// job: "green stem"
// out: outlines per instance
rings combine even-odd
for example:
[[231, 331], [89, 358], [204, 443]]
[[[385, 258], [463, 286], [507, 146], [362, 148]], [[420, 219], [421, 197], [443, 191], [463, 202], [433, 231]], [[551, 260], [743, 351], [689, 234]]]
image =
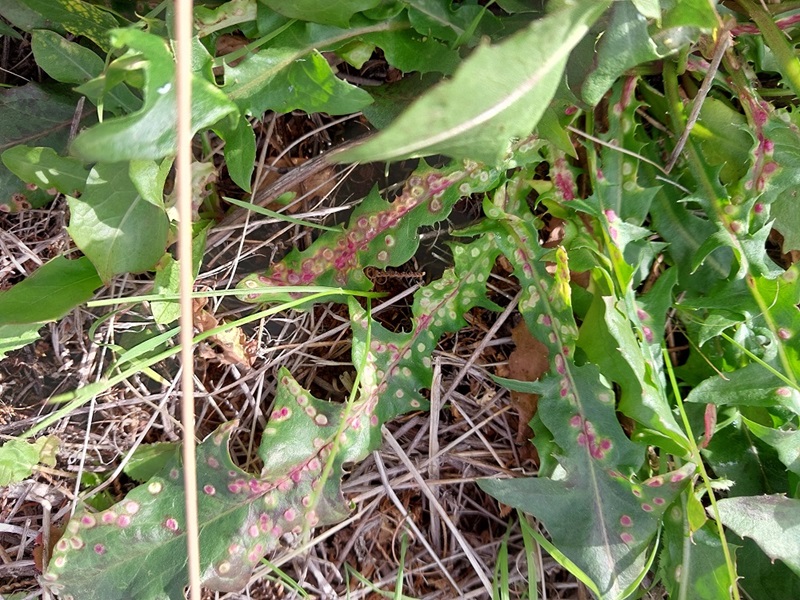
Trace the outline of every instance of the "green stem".
[[776, 59], [780, 72], [796, 96], [800, 96], [800, 63], [793, 48], [783, 33], [774, 22], [773, 17], [758, 3], [751, 0], [738, 0], [738, 4], [746, 11], [748, 15], [756, 24], [760, 30], [767, 44], [772, 51]]
[[749, 358], [766, 369], [772, 374], [789, 386], [799, 391], [800, 391], [800, 387], [797, 382], [784, 375], [755, 354], [722, 331], [719, 336], [724, 339], [739, 349]]
[[699, 472], [710, 501], [729, 575], [732, 583], [731, 596], [734, 600], [740, 600], [739, 590], [736, 583], [737, 579], [736, 569], [730, 552], [718, 508], [709, 476], [705, 468], [700, 451], [697, 445], [683, 404], [678, 385], [669, 355], [666, 347], [662, 347], [663, 358], [669, 377], [673, 392], [688, 438], [693, 459]]
[[[719, 205], [717, 200], [728, 195], [720, 184], [712, 179], [691, 137], [686, 141], [685, 152], [691, 166], [691, 172], [701, 191], [701, 195], [708, 201], [704, 204], [710, 217], [716, 216], [717, 220], [721, 220]], [[686, 124], [686, 117], [683, 103], [678, 92], [678, 82], [675, 64], [670, 61], [665, 61], [663, 72], [664, 87], [673, 131], [679, 137]]]

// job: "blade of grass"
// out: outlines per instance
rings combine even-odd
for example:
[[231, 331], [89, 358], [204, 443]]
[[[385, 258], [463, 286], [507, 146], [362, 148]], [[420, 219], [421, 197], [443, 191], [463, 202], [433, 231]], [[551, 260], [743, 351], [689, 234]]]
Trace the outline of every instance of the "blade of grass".
[[[110, 389], [115, 385], [140, 372], [143, 366], [151, 366], [163, 360], [179, 353], [181, 347], [177, 346], [161, 352], [124, 371], [112, 376], [107, 376], [103, 379], [74, 391], [51, 398], [50, 403], [67, 403], [65, 406], [45, 417], [33, 427], [17, 437], [21, 439], [26, 439], [45, 429], [67, 415], [72, 411], [90, 401], [92, 397], [99, 395]], [[324, 292], [281, 304], [237, 320], [203, 332], [192, 338], [195, 344], [230, 328], [240, 326], [258, 320], [311, 301], [329, 296], [331, 292]]]
[[[295, 293], [307, 293], [329, 295], [344, 295], [359, 296], [367, 298], [380, 298], [387, 295], [382, 292], [369, 292], [321, 286], [267, 286], [263, 287], [248, 288], [248, 293], [252, 292], [261, 295], [275, 294], [280, 295]], [[148, 294], [123, 298], [113, 298], [96, 300], [87, 302], [86, 307], [96, 307], [152, 301], [179, 300], [179, 294], [171, 293], [162, 293], [158, 294]], [[243, 294], [242, 290], [229, 289], [225, 290], [195, 291], [191, 293], [191, 298], [204, 298], [226, 296], [239, 296]], [[306, 298], [300, 300], [310, 300]]]
[[265, 216], [301, 226], [340, 233], [343, 231], [343, 226], [331, 227], [299, 219], [267, 209], [258, 205], [232, 198], [224, 197], [227, 202]]
[[[703, 481], [712, 509], [723, 553], [730, 578], [732, 582], [737, 582], [736, 568], [730, 553], [713, 489], [693, 433], [685, 409], [678, 384], [666, 345], [662, 344], [662, 351], [666, 368], [675, 398], [690, 445], [692, 457]], [[731, 590], [731, 597], [735, 600], [740, 600], [738, 586], [734, 584]]]
[[518, 510], [518, 514], [525, 552], [528, 569], [528, 600], [537, 600], [539, 598], [537, 585], [540, 579], [540, 575], [536, 559], [539, 554], [539, 548], [532, 533], [532, 529], [527, 520], [526, 516], [522, 511]]
[[496, 559], [493, 586], [493, 600], [510, 600], [509, 589], [509, 576], [508, 553], [508, 540], [511, 529], [510, 523], [501, 542]]

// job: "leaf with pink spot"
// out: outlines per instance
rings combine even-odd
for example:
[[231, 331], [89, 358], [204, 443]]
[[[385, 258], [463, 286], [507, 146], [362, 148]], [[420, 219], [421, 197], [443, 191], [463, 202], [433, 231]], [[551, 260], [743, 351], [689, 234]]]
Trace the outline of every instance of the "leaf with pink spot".
[[447, 219], [453, 206], [461, 197], [491, 189], [497, 182], [502, 170], [484, 167], [472, 160], [434, 170], [423, 162], [408, 179], [401, 193], [391, 202], [385, 201], [374, 189], [354, 211], [345, 229], [340, 232], [328, 231], [321, 236], [305, 251], [292, 250], [286, 257], [263, 274], [249, 274], [237, 286], [244, 291], [242, 299], [249, 302], [276, 301], [276, 296], [245, 292], [256, 287], [312, 285], [340, 287], [367, 291], [373, 285], [363, 272], [369, 266], [384, 268], [403, 264], [413, 256], [419, 245], [418, 229]]
[[[561, 249], [555, 251], [555, 272], [549, 272], [543, 259], [546, 251], [539, 245], [537, 233], [524, 201], [526, 190], [513, 190], [509, 194], [497, 196], [493, 204], [486, 203], [484, 210], [494, 224], [499, 247], [511, 263], [522, 290], [520, 310], [530, 331], [548, 347], [552, 368], [545, 378], [525, 389], [540, 394], [535, 442], [541, 455], [554, 454], [560, 468], [558, 479], [549, 479], [541, 468], [539, 477], [507, 480], [481, 480], [480, 486], [502, 502], [531, 513], [545, 525], [555, 546], [593, 581], [602, 598], [625, 598], [647, 567], [648, 549], [660, 525], [660, 519], [669, 504], [681, 493], [695, 467], [690, 464], [678, 471], [638, 484], [633, 476], [644, 464], [644, 447], [633, 443], [626, 435], [617, 418], [614, 391], [595, 365], [589, 364], [578, 366], [573, 359], [578, 330], [572, 310], [567, 254]], [[543, 428], [548, 433], [540, 439], [539, 434]]]

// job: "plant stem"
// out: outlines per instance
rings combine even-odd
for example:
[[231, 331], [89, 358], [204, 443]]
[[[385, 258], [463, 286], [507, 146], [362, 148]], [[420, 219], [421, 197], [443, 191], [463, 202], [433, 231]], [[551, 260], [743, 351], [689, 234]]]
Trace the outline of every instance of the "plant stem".
[[751, 0], [737, 0], [739, 5], [746, 11], [749, 16], [758, 26], [767, 44], [775, 56], [779, 71], [796, 96], [800, 96], [800, 62], [795, 53], [794, 49], [774, 21], [772, 16], [758, 3]]
[[670, 358], [666, 347], [661, 347], [665, 364], [678, 408], [686, 431], [692, 455], [702, 480], [710, 501], [729, 575], [732, 582], [731, 597], [735, 600], [740, 600], [739, 590], [738, 590], [736, 569], [731, 556], [718, 508], [709, 476], [706, 470], [682, 401], [680, 392]]

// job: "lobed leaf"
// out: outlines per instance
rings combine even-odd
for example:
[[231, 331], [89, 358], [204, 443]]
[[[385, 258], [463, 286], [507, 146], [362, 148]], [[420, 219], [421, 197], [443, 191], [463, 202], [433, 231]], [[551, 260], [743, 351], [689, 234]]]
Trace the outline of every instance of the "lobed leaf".
[[[241, 290], [269, 285], [276, 286], [299, 285], [321, 285], [363, 290], [369, 289], [371, 283], [362, 271], [368, 266], [383, 267], [401, 265], [413, 256], [420, 242], [416, 230], [423, 225], [430, 225], [447, 218], [453, 206], [462, 196], [488, 189], [499, 176], [498, 170], [484, 167], [473, 161], [467, 161], [463, 164], [436, 170], [423, 164], [409, 178], [401, 194], [390, 203], [384, 201], [375, 190], [357, 206], [344, 232], [325, 232], [304, 252], [293, 250], [280, 262], [263, 275], [253, 274], [246, 276], [238, 286]], [[243, 296], [244, 300], [252, 302], [274, 301], [276, 296], [251, 293]]]
[[777, 495], [763, 495], [720, 499], [717, 505], [723, 524], [739, 535], [753, 539], [767, 556], [774, 560], [781, 560], [798, 576], [800, 576], [800, 500]]
[[671, 502], [681, 493], [695, 467], [691, 463], [670, 474], [659, 475], [639, 485], [631, 475], [642, 465], [643, 449], [628, 439], [616, 417], [613, 390], [594, 364], [579, 366], [572, 359], [578, 334], [572, 310], [566, 251], [560, 248], [556, 252], [555, 274], [550, 275], [542, 261], [545, 251], [538, 245], [538, 232], [525, 202], [526, 190], [510, 187], [511, 191], [497, 194], [493, 203], [486, 205], [485, 212], [498, 230], [497, 243], [513, 266], [523, 292], [519, 306], [529, 330], [548, 347], [551, 360], [551, 374], [533, 387], [540, 395], [537, 419], [553, 437], [546, 437], [539, 451], [555, 452], [560, 469], [557, 480], [543, 477], [508, 480], [481, 480], [481, 487], [503, 502], [531, 513], [546, 526], [556, 548], [581, 572], [591, 579], [603, 598], [623, 598], [637, 585], [647, 567], [648, 548], [660, 525], [660, 518]]
[[283, 113], [298, 109], [308, 112], [325, 112], [329, 114], [344, 114], [358, 111], [372, 101], [368, 93], [336, 77], [325, 59], [318, 51], [304, 52], [294, 48], [272, 47], [248, 57], [236, 66], [226, 66], [225, 77], [226, 82], [225, 91], [244, 113], [259, 117], [267, 110]]
[[608, 116], [609, 128], [601, 137], [611, 145], [600, 148], [599, 163], [595, 173], [591, 173], [593, 195], [586, 201], [598, 208], [600, 212], [610, 211], [625, 223], [642, 226], [649, 212], [651, 203], [658, 190], [656, 187], [643, 188], [639, 181], [639, 161], [633, 156], [620, 152], [618, 148], [623, 148], [631, 153], [640, 154], [644, 146], [643, 142], [638, 139], [637, 132], [639, 128], [636, 118], [637, 111], [642, 109], [642, 103], [635, 98], [637, 78], [629, 76], [614, 86], [609, 103]]
[[[378, 326], [371, 326], [363, 309], [353, 299], [350, 306], [354, 332], [353, 361], [362, 367], [359, 398], [343, 405], [320, 401], [301, 388], [285, 369], [281, 369], [275, 402], [258, 452], [265, 465], [257, 478], [233, 465], [226, 446], [235, 422], [223, 425], [198, 447], [198, 483], [202, 580], [205, 586], [216, 591], [236, 591], [245, 585], [255, 564], [267, 553], [282, 543], [290, 544], [311, 528], [340, 520], [349, 512], [341, 493], [342, 464], [360, 460], [380, 443], [380, 427], [386, 419], [421, 406], [420, 388], [430, 386], [430, 359], [423, 353], [411, 352], [411, 346], [433, 339], [424, 329], [412, 334], [394, 334]], [[106, 598], [147, 600], [181, 598], [186, 579], [184, 512], [180, 456], [176, 456], [159, 474], [129, 493], [124, 501], [95, 515], [85, 509], [70, 520], [65, 536], [57, 543], [46, 579], [64, 595], [87, 600]]]
[[[133, 29], [114, 30], [111, 40], [115, 48], [128, 47], [140, 53], [144, 60], [140, 61], [145, 81], [143, 106], [140, 110], [132, 114], [107, 120], [79, 134], [72, 145], [72, 151], [87, 162], [100, 161], [110, 163], [136, 159], [157, 159], [174, 154], [176, 141], [177, 100], [174, 81], [175, 67], [173, 56], [164, 40], [158, 36]], [[236, 106], [221, 90], [195, 73], [192, 79], [192, 131], [196, 132], [211, 126], [225, 116], [236, 112]]]
[[7, 441], [0, 447], [0, 486], [7, 486], [22, 481], [30, 476], [37, 464], [44, 463], [50, 466], [55, 466], [55, 457], [60, 441], [55, 436], [39, 437], [33, 444], [23, 440], [14, 438]]

